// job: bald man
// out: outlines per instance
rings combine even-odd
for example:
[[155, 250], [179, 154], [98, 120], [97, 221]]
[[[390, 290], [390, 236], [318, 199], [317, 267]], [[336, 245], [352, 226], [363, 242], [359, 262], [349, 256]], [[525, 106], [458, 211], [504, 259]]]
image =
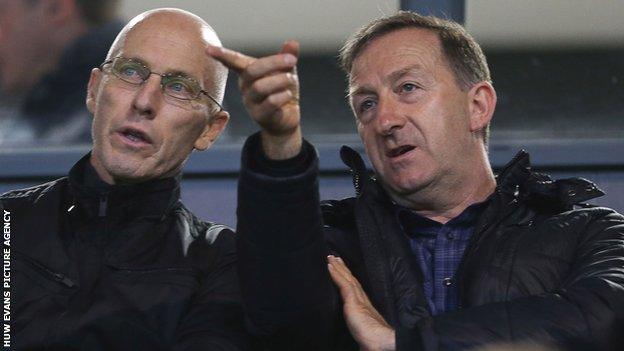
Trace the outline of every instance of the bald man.
[[10, 242], [11, 278], [5, 285], [4, 297], [10, 298], [10, 337], [3, 340], [12, 349], [97, 350], [246, 350], [247, 346], [236, 275], [233, 232], [224, 226], [198, 219], [180, 201], [179, 174], [191, 151], [208, 149], [226, 126], [229, 116], [221, 107], [228, 70], [203, 52], [208, 45], [221, 46], [220, 41], [211, 27], [197, 16], [177, 9], [160, 9], [144, 13], [131, 20], [118, 35], [103, 63], [92, 71], [88, 86], [86, 105], [93, 116], [93, 150], [74, 165], [68, 176], [33, 188], [8, 192], [0, 198], [4, 222], [10, 224]]

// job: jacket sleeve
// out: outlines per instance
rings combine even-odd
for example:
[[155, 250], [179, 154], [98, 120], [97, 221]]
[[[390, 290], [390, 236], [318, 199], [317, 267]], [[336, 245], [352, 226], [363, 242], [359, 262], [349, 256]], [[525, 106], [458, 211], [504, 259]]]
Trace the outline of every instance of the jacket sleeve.
[[325, 260], [326, 252], [319, 201], [317, 156], [312, 146], [305, 141], [301, 154], [280, 166], [277, 161], [262, 161], [260, 139], [258, 133], [249, 138], [243, 150], [242, 163], [238, 193], [238, 203], [237, 248], [239, 256], [238, 266], [248, 329], [263, 350], [328, 350], [337, 321], [340, 317], [338, 301], [330, 279]]
[[222, 229], [211, 246], [205, 242], [194, 242], [189, 248], [188, 255], [206, 261], [211, 253], [215, 254], [212, 269], [206, 270], [197, 293], [193, 297], [189, 309], [185, 314], [178, 328], [176, 344], [173, 349], [177, 351], [205, 350], [232, 351], [250, 350], [250, 342], [245, 330], [238, 278], [236, 271], [236, 257], [234, 233], [228, 229]]
[[576, 255], [577, 259], [568, 277], [559, 288], [552, 292], [501, 302], [471, 307], [440, 315], [421, 319], [413, 329], [397, 329], [397, 350], [452, 350], [468, 348], [485, 343], [510, 342], [530, 339], [549, 340], [553, 342], [566, 344], [588, 340], [600, 347], [608, 347], [607, 343], [613, 343], [624, 318], [624, 218], [610, 209], [592, 209], [602, 214], [588, 224], [578, 244]]

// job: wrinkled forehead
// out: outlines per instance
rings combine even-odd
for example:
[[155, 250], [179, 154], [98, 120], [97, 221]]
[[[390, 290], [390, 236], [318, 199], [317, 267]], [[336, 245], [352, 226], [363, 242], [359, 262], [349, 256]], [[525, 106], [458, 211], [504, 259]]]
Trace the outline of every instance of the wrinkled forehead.
[[122, 56], [141, 60], [152, 70], [159, 73], [182, 72], [194, 78], [200, 82], [212, 83], [215, 79], [215, 62], [205, 54], [204, 49], [208, 43], [214, 44], [219, 42], [217, 36], [211, 28], [203, 24], [175, 14], [162, 14], [144, 19], [133, 24], [132, 22], [122, 31], [110, 50], [108, 58]]
[[408, 67], [424, 70], [431, 72], [440, 67], [446, 68], [448, 65], [442, 51], [441, 42], [437, 33], [427, 29], [415, 28], [406, 28], [389, 32], [373, 39], [362, 48], [354, 59], [348, 76], [350, 85], [356, 84], [362, 76], [373, 73], [383, 76]]

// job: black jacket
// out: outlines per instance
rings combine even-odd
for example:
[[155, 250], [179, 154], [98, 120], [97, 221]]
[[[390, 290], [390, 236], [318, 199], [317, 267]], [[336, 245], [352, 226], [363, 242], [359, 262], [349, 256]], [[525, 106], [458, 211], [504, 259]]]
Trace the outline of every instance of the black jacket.
[[4, 247], [10, 250], [11, 282], [11, 350], [245, 350], [246, 343], [238, 282], [235, 270], [234, 232], [224, 226], [201, 221], [182, 205], [179, 199], [179, 183], [177, 178], [162, 179], [131, 186], [109, 186], [100, 181], [86, 156], [73, 167], [68, 177], [35, 187], [6, 193], [0, 199], [0, 208], [10, 213], [10, 245]]
[[[617, 320], [624, 318], [624, 217], [608, 208], [574, 208], [575, 204], [603, 194], [591, 183], [582, 179], [552, 180], [546, 176], [530, 171], [529, 155], [521, 151], [497, 177], [498, 186], [476, 227], [456, 276], [461, 307], [455, 311], [434, 316], [430, 315], [422, 287], [422, 274], [396, 219], [391, 201], [376, 181], [368, 177], [362, 160], [354, 151], [343, 147], [342, 158], [353, 170], [357, 197], [319, 204], [316, 157], [308, 144], [309, 156], [287, 175], [275, 176], [275, 164], [257, 162], [258, 141], [252, 137], [245, 148], [239, 189], [238, 230], [239, 270], [245, 304], [253, 333], [264, 338], [264, 347], [275, 350], [358, 350], [344, 324], [338, 292], [332, 285], [325, 265], [325, 254], [332, 253], [341, 256], [361, 283], [376, 308], [396, 330], [398, 350], [447, 350], [464, 349], [491, 342], [510, 342], [528, 339], [566, 343], [581, 341], [603, 346], [614, 332]], [[261, 199], [266, 206], [255, 206]]]

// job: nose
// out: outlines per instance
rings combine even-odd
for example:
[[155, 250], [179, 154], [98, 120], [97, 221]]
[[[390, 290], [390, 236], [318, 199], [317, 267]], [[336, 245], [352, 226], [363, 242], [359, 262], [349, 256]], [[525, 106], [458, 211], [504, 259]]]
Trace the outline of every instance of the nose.
[[133, 108], [142, 116], [150, 119], [155, 117], [163, 98], [161, 88], [160, 81], [161, 77], [157, 75], [150, 75], [146, 81], [139, 87], [133, 101]]
[[392, 99], [391, 97], [385, 98], [380, 97], [377, 106], [377, 112], [376, 125], [378, 133], [384, 136], [390, 136], [397, 130], [402, 129], [406, 122], [406, 118], [400, 113], [398, 102]]

